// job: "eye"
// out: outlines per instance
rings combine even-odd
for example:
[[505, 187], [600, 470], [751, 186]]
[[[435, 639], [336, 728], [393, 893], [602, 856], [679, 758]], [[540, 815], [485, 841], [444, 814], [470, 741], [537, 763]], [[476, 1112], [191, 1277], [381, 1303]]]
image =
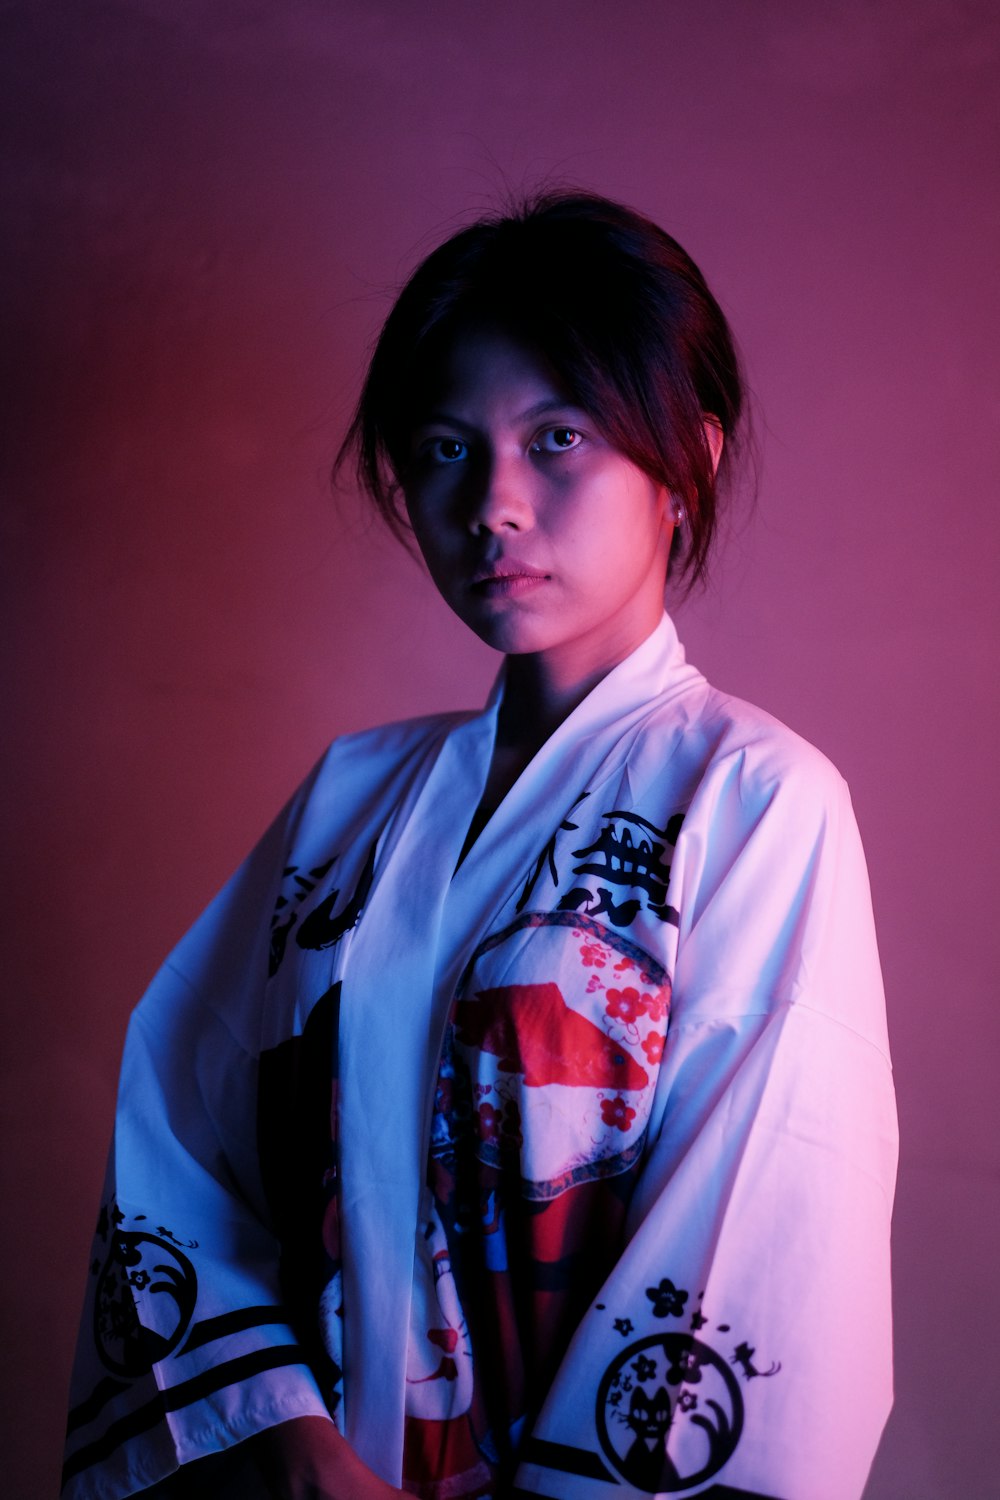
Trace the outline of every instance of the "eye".
[[547, 453], [561, 453], [570, 451], [579, 446], [583, 439], [583, 435], [577, 430], [567, 426], [560, 426], [547, 429], [541, 433], [532, 445], [533, 449]]
[[465, 458], [468, 450], [466, 444], [460, 440], [452, 437], [440, 437], [429, 440], [423, 447], [423, 454], [433, 463], [447, 465], [453, 464]]

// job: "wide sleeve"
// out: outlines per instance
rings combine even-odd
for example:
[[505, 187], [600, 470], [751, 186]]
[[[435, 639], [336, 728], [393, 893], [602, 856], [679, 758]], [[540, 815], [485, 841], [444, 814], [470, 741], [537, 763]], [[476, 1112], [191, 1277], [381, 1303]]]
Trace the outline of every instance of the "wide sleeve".
[[616, 1484], [615, 1494], [704, 1494], [795, 1500], [858, 1500], [892, 1400], [889, 1229], [896, 1160], [896, 1126], [880, 976], [864, 859], [846, 787], [824, 758], [804, 747], [759, 755], [743, 751], [719, 758], [692, 801], [677, 843], [669, 890], [679, 918], [672, 1006], [642, 1175], [631, 1204], [625, 1252], [579, 1328], [525, 1449], [517, 1481], [522, 1494], [589, 1498]]
[[329, 1415], [281, 1302], [278, 1274], [279, 1252], [261, 1187], [256, 1133], [258, 1048], [268, 963], [268, 929], [291, 811], [283, 815], [168, 960], [131, 1018], [124, 1053], [108, 1174], [96, 1232], [73, 1380], [64, 1476], [64, 1500], [116, 1500], [151, 1486], [188, 1462], [225, 1449], [257, 1431], [299, 1415]]

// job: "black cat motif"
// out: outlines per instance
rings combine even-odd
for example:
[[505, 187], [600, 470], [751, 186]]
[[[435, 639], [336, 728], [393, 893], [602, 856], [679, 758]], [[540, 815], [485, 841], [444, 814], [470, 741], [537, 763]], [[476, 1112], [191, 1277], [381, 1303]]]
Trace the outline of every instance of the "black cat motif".
[[666, 1389], [661, 1385], [650, 1398], [640, 1386], [633, 1389], [628, 1413], [624, 1421], [636, 1435], [623, 1460], [623, 1471], [626, 1478], [643, 1490], [651, 1492], [677, 1487], [679, 1475], [666, 1451], [666, 1440], [672, 1419], [671, 1403]]

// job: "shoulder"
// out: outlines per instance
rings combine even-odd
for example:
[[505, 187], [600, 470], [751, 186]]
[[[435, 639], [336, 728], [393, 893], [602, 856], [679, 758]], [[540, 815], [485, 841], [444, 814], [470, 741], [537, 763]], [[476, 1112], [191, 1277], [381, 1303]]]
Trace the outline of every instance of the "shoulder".
[[804, 889], [816, 883], [821, 869], [828, 878], [836, 868], [844, 878], [854, 869], [867, 890], [867, 880], [849, 790], [840, 772], [823, 752], [770, 714], [739, 699], [712, 692], [703, 726], [707, 751], [683, 821], [682, 841], [688, 844], [689, 874], [697, 873], [703, 897], [726, 882], [760, 913], [763, 905], [786, 911], [794, 909]]
[[331, 742], [317, 769], [321, 769], [331, 760], [340, 764], [402, 761], [429, 748], [436, 747], [453, 727], [473, 716], [472, 712], [455, 711], [405, 719], [340, 735]]
[[408, 718], [366, 728], [338, 736], [332, 743], [331, 748], [335, 747], [367, 753], [373, 750], [405, 753], [408, 749], [440, 738], [457, 725], [477, 715], [478, 710], [457, 710]]
[[706, 687], [696, 711], [688, 717], [683, 754], [689, 758], [671, 886], [682, 915], [681, 936], [710, 909], [725, 916], [726, 930], [739, 930], [747, 942], [746, 922], [761, 923], [773, 933], [810, 892], [830, 904], [830, 881], [850, 885], [870, 908], [863, 854], [846, 781], [825, 754], [770, 714], [742, 700]]
[[694, 732], [703, 736], [701, 764], [675, 847], [670, 888], [679, 916], [676, 986], [689, 1020], [729, 1011], [771, 1013], [778, 1004], [791, 1001], [844, 1023], [885, 1050], [884, 1012], [866, 866], [848, 789], [838, 770], [824, 754], [772, 716], [745, 702], [708, 690]]
[[846, 783], [838, 769], [822, 751], [772, 715], [742, 700], [709, 688], [706, 700], [702, 730], [711, 749], [704, 769], [714, 780], [731, 781], [741, 799], [753, 805], [769, 803], [774, 797], [791, 798], [822, 807], [840, 804], [847, 795]]
[[676, 798], [680, 810], [717, 807], [738, 822], [776, 803], [821, 811], [850, 802], [844, 778], [825, 754], [771, 714], [735, 696], [719, 691], [700, 678], [678, 698], [669, 699], [656, 709], [648, 723], [641, 754], [650, 780], [666, 776], [668, 796]]
[[303, 818], [319, 813], [323, 818], [377, 801], [383, 792], [389, 793], [430, 755], [437, 751], [451, 729], [474, 715], [470, 712], [452, 712], [407, 719], [344, 734], [334, 739], [298, 790], [292, 804], [292, 823], [297, 826]]
[[176, 946], [167, 965], [177, 980], [202, 997], [244, 993], [248, 975], [267, 975], [272, 923], [284, 904], [283, 884], [291, 869], [314, 883], [318, 872], [337, 860], [341, 878], [355, 881], [375, 838], [404, 786], [419, 779], [424, 756], [432, 752], [452, 726], [466, 715], [451, 714], [404, 721], [341, 736], [333, 741], [223, 887]]

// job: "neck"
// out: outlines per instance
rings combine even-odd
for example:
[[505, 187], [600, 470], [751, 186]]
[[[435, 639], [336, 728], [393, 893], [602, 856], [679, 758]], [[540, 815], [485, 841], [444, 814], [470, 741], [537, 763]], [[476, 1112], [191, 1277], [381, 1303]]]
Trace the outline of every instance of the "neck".
[[497, 747], [503, 751], [533, 754], [614, 667], [640, 643], [635, 642], [626, 650], [610, 650], [596, 660], [591, 659], [582, 671], [552, 658], [548, 653], [507, 656], [505, 687], [498, 724]]
[[496, 733], [496, 748], [504, 753], [531, 757], [586, 696], [620, 663], [649, 637], [663, 618], [663, 603], [653, 617], [652, 612], [613, 634], [605, 634], [598, 644], [594, 639], [582, 640], [567, 647], [507, 656], [507, 674]]

